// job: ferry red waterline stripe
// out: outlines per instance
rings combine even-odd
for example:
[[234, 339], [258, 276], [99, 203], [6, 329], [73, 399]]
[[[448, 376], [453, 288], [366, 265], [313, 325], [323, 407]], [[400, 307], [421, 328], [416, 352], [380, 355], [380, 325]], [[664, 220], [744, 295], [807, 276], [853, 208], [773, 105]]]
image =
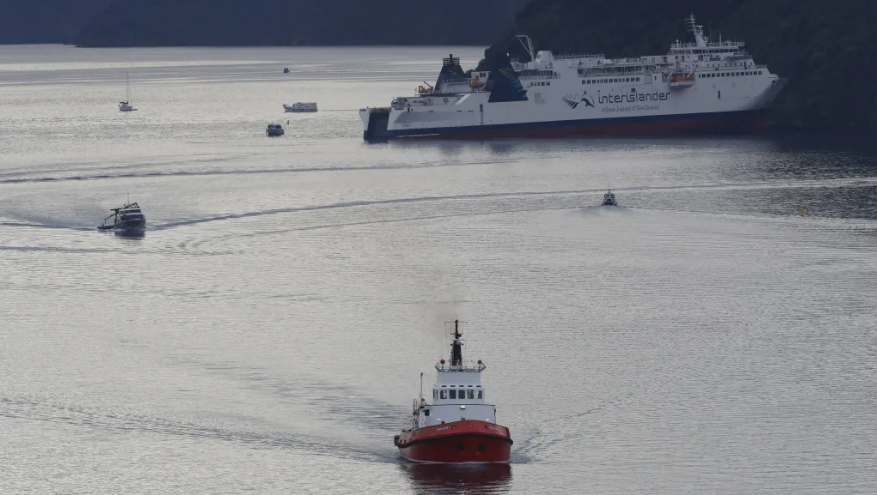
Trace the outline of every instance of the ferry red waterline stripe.
[[393, 440], [405, 460], [421, 463], [508, 463], [513, 442], [508, 427], [496, 423], [496, 406], [486, 401], [486, 392], [481, 382], [481, 375], [487, 366], [480, 360], [475, 363], [463, 362], [462, 343], [459, 322], [455, 320], [450, 361], [441, 360], [436, 365], [437, 379], [432, 391], [432, 404], [424, 398], [422, 388], [420, 397], [414, 401], [410, 427], [402, 430]]

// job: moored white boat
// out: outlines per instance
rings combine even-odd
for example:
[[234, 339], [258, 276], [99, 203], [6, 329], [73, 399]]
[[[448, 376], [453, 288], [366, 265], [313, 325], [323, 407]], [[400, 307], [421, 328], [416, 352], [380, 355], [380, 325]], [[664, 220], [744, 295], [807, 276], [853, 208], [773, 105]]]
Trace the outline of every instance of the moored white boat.
[[128, 74], [126, 72], [126, 97], [125, 101], [119, 102], [118, 106], [120, 111], [125, 112], [129, 112], [138, 110], [131, 104], [130, 82]]
[[283, 104], [285, 112], [302, 113], [317, 112], [318, 110], [317, 103], [313, 102], [306, 103], [298, 102], [291, 105]]

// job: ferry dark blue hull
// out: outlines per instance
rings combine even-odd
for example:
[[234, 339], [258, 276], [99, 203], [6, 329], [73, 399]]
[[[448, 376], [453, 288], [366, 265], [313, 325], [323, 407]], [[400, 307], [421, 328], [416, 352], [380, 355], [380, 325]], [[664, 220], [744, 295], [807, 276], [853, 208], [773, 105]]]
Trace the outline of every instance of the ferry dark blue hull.
[[642, 136], [706, 134], [732, 134], [756, 131], [765, 126], [764, 110], [718, 113], [709, 113], [620, 118], [569, 120], [562, 121], [438, 128], [394, 130], [388, 130], [389, 113], [371, 113], [364, 137], [365, 141], [376, 142], [399, 139], [481, 139], [590, 136]]

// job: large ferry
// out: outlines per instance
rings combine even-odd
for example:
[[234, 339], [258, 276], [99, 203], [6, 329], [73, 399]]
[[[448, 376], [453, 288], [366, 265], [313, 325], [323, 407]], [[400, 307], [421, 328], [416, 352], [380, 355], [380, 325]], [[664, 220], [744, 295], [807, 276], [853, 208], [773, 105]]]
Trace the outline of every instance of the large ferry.
[[412, 424], [393, 439], [403, 458], [411, 461], [427, 463], [504, 463], [510, 461], [510, 450], [513, 443], [508, 427], [497, 424], [495, 405], [487, 402], [480, 375], [486, 367], [483, 362], [469, 363], [463, 361], [461, 334], [459, 330], [459, 322], [455, 321], [449, 363], [442, 359], [435, 366], [438, 376], [432, 392], [432, 404], [422, 397], [414, 401], [412, 413]]
[[394, 98], [390, 107], [364, 108], [359, 111], [364, 124], [364, 138], [369, 141], [409, 138], [480, 138], [593, 135], [646, 135], [655, 134], [740, 132], [759, 124], [763, 113], [783, 89], [787, 81], [770, 72], [766, 66], [756, 64], [741, 41], [709, 41], [693, 14], [686, 21], [694, 42], [673, 42], [667, 54], [610, 60], [601, 54], [581, 55], [556, 55], [549, 51], [535, 51], [528, 36], [517, 37], [531, 60], [524, 62], [513, 60], [506, 67], [488, 72], [464, 72], [458, 59], [452, 55], [446, 58], [435, 86], [419, 87], [413, 96]]

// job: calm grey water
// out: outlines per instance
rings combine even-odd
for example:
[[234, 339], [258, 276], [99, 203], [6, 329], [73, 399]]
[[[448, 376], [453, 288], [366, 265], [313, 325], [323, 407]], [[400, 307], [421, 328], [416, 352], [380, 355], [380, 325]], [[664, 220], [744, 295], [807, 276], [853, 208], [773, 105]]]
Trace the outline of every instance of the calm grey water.
[[[0, 493], [359, 493], [840, 494], [873, 493], [877, 484], [877, 282], [877, 155], [871, 145], [814, 138], [625, 139], [362, 144], [357, 108], [386, 102], [434, 78], [441, 57], [452, 51], [473, 66], [481, 50], [470, 48], [80, 50], [66, 47], [0, 47]], [[431, 382], [433, 362], [447, 353], [443, 322], [456, 318], [466, 322], [467, 356], [487, 362], [484, 383], [515, 440], [511, 466], [480, 468], [415, 467], [402, 463], [391, 441], [406, 421], [421, 371]], [[93, 230], [128, 195], [143, 206], [151, 228], [143, 240], [125, 240]], [[281, 103], [319, 101], [321, 113], [284, 116]], [[594, 207], [610, 183], [623, 207], [611, 211]], [[130, 71], [135, 114], [116, 111]], [[264, 138], [266, 123], [290, 119], [284, 139]]]

